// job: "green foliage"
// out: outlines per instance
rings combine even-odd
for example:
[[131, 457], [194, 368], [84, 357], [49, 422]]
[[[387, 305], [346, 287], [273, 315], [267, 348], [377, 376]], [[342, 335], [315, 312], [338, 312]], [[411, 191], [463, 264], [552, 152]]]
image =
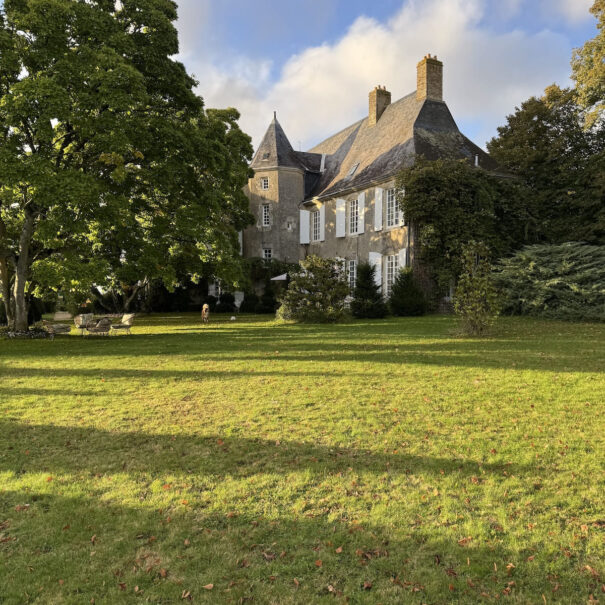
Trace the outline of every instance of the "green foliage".
[[498, 128], [498, 136], [487, 145], [492, 157], [524, 183], [526, 194], [523, 200], [526, 205], [528, 216], [528, 226], [536, 242], [560, 243], [572, 239], [583, 240], [593, 243], [605, 243], [605, 207], [602, 202], [605, 195], [605, 138], [599, 128], [585, 129], [582, 110], [575, 91], [551, 85], [541, 98], [532, 97], [507, 118], [507, 125]]
[[598, 31], [595, 37], [589, 40], [580, 48], [575, 50], [572, 62], [572, 77], [576, 84], [579, 102], [586, 111], [587, 125], [591, 127], [598, 124], [603, 127], [602, 122], [605, 110], [605, 0], [595, 0], [591, 10], [592, 14], [597, 18], [597, 25]]
[[277, 311], [278, 304], [276, 299], [275, 288], [273, 283], [268, 277], [265, 282], [263, 295], [260, 298], [256, 306], [254, 312], [262, 314], [273, 314]]
[[216, 304], [215, 311], [219, 313], [230, 313], [236, 311], [235, 302], [235, 298], [233, 294], [229, 292], [221, 292], [219, 299], [218, 304]]
[[493, 284], [489, 259], [489, 250], [484, 243], [472, 241], [464, 246], [462, 255], [463, 269], [456, 288], [454, 300], [454, 309], [460, 321], [463, 332], [468, 335], [473, 336], [483, 335], [495, 321], [498, 315], [497, 294]]
[[357, 268], [356, 282], [350, 307], [352, 315], [357, 318], [384, 318], [387, 314], [387, 308], [382, 295], [380, 286], [376, 284], [375, 277], [375, 267], [367, 263], [359, 262]]
[[253, 291], [245, 292], [244, 298], [240, 306], [239, 311], [245, 313], [255, 313], [256, 308], [260, 301], [258, 295]]
[[154, 279], [162, 279], [168, 288], [175, 287], [184, 268], [192, 275], [212, 263], [216, 275], [229, 283], [241, 278], [237, 232], [251, 222], [243, 189], [249, 175], [250, 139], [237, 126], [239, 115], [235, 109], [205, 110], [201, 99], [194, 92], [195, 81], [173, 57], [178, 53], [175, 3], [165, 0], [147, 0], [143, 2], [77, 2], [65, 0], [27, 2], [7, 0], [0, 14], [0, 276], [3, 297], [22, 325], [26, 296], [39, 290], [88, 291], [91, 281], [127, 293], [126, 300]]
[[425, 314], [428, 306], [426, 298], [422, 290], [415, 280], [412, 269], [408, 267], [400, 270], [393, 284], [392, 285], [388, 303], [390, 312], [396, 316], [420, 316]]
[[560, 245], [537, 245], [524, 248], [513, 256], [500, 261], [495, 269], [495, 282], [501, 294], [502, 312], [509, 314], [528, 315], [567, 320], [605, 321], [605, 246], [592, 246], [579, 243], [570, 242]]
[[500, 256], [520, 246], [529, 237], [526, 231], [528, 216], [525, 208], [524, 189], [511, 179], [496, 178], [483, 170], [474, 168], [467, 161], [447, 160], [428, 161], [418, 157], [414, 165], [403, 170], [397, 178], [397, 187], [400, 192], [399, 201], [405, 215], [415, 230], [421, 258], [428, 268], [440, 291], [445, 292], [452, 281], [456, 279], [462, 269], [461, 255], [464, 244], [473, 239], [482, 240]]
[[278, 313], [280, 318], [312, 323], [325, 323], [342, 321], [347, 315], [345, 301], [349, 293], [349, 286], [346, 276], [339, 263], [335, 259], [323, 258], [312, 255], [301, 261], [299, 269], [290, 274], [291, 280], [289, 285], [281, 300], [282, 304]]

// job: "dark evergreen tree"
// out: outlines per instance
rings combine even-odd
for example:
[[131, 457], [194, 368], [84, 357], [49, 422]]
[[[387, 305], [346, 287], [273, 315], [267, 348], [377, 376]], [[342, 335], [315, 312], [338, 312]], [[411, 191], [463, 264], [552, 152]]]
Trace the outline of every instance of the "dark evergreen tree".
[[387, 312], [387, 307], [383, 299], [380, 286], [376, 284], [375, 275], [375, 267], [367, 263], [358, 263], [357, 270], [356, 284], [353, 293], [353, 299], [350, 305], [352, 315], [357, 318], [382, 318], [386, 316]]
[[240, 306], [239, 311], [245, 313], [256, 313], [256, 307], [259, 303], [259, 298], [257, 294], [253, 291], [245, 292], [244, 298]]
[[265, 284], [264, 292], [260, 299], [259, 303], [256, 306], [255, 312], [262, 314], [274, 314], [278, 306], [275, 294], [275, 289], [272, 281], [267, 277]]
[[419, 316], [425, 314], [428, 306], [426, 298], [422, 290], [417, 283], [415, 279], [411, 268], [405, 268], [399, 272], [392, 286], [388, 302], [391, 313], [396, 316]]

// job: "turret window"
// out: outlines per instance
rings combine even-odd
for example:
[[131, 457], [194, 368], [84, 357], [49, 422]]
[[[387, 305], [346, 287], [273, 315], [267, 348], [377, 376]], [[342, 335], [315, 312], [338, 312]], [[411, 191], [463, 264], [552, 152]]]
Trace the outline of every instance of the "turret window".
[[262, 226], [264, 227], [268, 227], [271, 225], [270, 208], [269, 204], [263, 204], [262, 207]]
[[269, 188], [269, 178], [267, 177], [261, 177], [260, 180], [260, 189], [263, 190], [268, 190]]

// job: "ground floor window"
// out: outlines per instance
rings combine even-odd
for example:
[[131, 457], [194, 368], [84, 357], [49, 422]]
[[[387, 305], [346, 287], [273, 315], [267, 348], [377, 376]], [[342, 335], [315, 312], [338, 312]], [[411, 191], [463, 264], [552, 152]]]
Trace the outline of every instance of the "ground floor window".
[[347, 260], [347, 273], [351, 292], [353, 292], [356, 284], [357, 272], [357, 260]]
[[390, 255], [386, 257], [386, 264], [385, 287], [385, 296], [388, 297], [390, 296], [392, 286], [397, 276], [399, 269], [399, 255], [395, 254], [396, 255]]
[[266, 260], [271, 260], [273, 257], [273, 253], [272, 248], [268, 247], [264, 248], [263, 249], [263, 258]]

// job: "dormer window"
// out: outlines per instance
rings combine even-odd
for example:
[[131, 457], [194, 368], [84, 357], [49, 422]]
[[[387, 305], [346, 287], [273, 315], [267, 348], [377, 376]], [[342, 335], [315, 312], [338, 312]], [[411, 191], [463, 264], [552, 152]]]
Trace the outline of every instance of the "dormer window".
[[358, 168], [359, 167], [359, 163], [355, 163], [350, 169], [345, 178], [350, 178], [354, 175]]
[[260, 180], [260, 189], [263, 190], [268, 190], [269, 188], [269, 178], [267, 177], [261, 177]]

